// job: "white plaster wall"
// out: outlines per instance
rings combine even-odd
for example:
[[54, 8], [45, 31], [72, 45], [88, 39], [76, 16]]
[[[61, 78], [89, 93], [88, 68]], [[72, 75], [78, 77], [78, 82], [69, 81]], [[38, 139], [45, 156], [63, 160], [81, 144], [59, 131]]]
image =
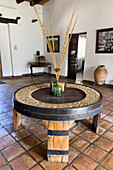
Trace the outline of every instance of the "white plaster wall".
[[[16, 4], [16, 1], [14, 0], [0, 0], [0, 13], [4, 14], [1, 16], [4, 17], [16, 19], [17, 16], [21, 17], [21, 18], [18, 25], [16, 24], [9, 24], [9, 31], [11, 39], [11, 51], [13, 62], [14, 76], [31, 73], [30, 72], [30, 70], [27, 64], [28, 62], [36, 60], [35, 59], [34, 53], [39, 50], [41, 53], [42, 55], [43, 53], [43, 37], [42, 32], [40, 28], [39, 22], [33, 23], [30, 21], [35, 18], [36, 18], [36, 15], [32, 6], [31, 8], [28, 2], [24, 2], [20, 4]], [[9, 45], [9, 41], [4, 41], [6, 40], [4, 36], [3, 36], [1, 40], [0, 41], [2, 44], [3, 48], [1, 50], [0, 48], [2, 61], [4, 63], [3, 66], [3, 76], [11, 76], [12, 74], [12, 70], [10, 66], [10, 60], [11, 56], [9, 51], [9, 61], [8, 61], [6, 56], [4, 56], [4, 47], [10, 46]], [[37, 7], [39, 11], [41, 19], [43, 14], [42, 6], [38, 5], [37, 6]], [[3, 27], [1, 26], [0, 27], [0, 31], [1, 35], [4, 35], [6, 36], [7, 32], [1, 28]], [[39, 72], [44, 70], [42, 68], [38, 68], [33, 71], [35, 72]], [[6, 23], [6, 30], [8, 29], [7, 26], [8, 27]], [[6, 61], [8, 66], [7, 68], [6, 64]], [[4, 24], [0, 24], [1, 25], [3, 25]], [[7, 73], [8, 71], [8, 75]]]
[[3, 75], [9, 76], [12, 75], [11, 63], [10, 56], [10, 52], [9, 39], [8, 32], [8, 28], [6, 24], [0, 24], [0, 51], [1, 55], [2, 69]]
[[[94, 81], [94, 76], [93, 76], [95, 68], [99, 65], [104, 63], [108, 71], [108, 76], [106, 80], [106, 83], [111, 84], [113, 84], [113, 54], [97, 54], [95, 53], [96, 39], [96, 30], [99, 29], [108, 28], [113, 27], [113, 18], [112, 16], [113, 0], [70, 0], [50, 0], [50, 2], [45, 4], [43, 9], [44, 15], [43, 14], [44, 20], [44, 26], [45, 24], [50, 31], [50, 25], [48, 12], [49, 13], [48, 9], [50, 5], [51, 7], [54, 29], [54, 35], [60, 35], [60, 50], [62, 47], [62, 45], [64, 41], [65, 32], [66, 32], [67, 25], [72, 14], [74, 8], [77, 3], [77, 8], [76, 12], [79, 16], [79, 18], [75, 29], [74, 32], [75, 33], [87, 32], [86, 51], [86, 58], [84, 75], [83, 79], [85, 80], [89, 80]], [[63, 75], [67, 75], [67, 69], [68, 57], [66, 57], [65, 63], [64, 63], [61, 74]], [[47, 53], [45, 40], [44, 42], [44, 53], [48, 59], [48, 61], [51, 61], [50, 53]], [[61, 52], [57, 55], [61, 56]]]

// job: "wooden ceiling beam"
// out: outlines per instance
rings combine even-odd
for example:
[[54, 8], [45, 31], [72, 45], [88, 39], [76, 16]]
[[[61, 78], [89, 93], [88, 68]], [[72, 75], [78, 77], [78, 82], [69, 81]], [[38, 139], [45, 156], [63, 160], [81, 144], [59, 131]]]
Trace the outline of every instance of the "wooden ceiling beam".
[[[34, 5], [38, 4], [42, 5], [49, 1], [50, 0], [34, 0], [33, 3], [34, 1]], [[30, 5], [33, 6], [32, 2], [30, 2]]]
[[25, 0], [16, 0], [17, 4], [21, 3]]
[[[33, 0], [34, 4], [34, 5], [38, 4], [43, 5], [45, 3], [49, 1], [50, 0]], [[18, 4], [24, 2], [22, 1], [26, 1], [30, 2], [30, 6], [33, 6], [32, 1], [32, 0], [16, 0], [16, 1]]]
[[50, 0], [42, 0], [40, 3], [40, 5], [42, 5], [49, 1]]
[[[38, 0], [33, 0], [34, 5], [36, 5]], [[32, 1], [30, 2], [30, 6], [33, 6]], [[41, 1], [42, 0], [40, 0], [40, 1]]]

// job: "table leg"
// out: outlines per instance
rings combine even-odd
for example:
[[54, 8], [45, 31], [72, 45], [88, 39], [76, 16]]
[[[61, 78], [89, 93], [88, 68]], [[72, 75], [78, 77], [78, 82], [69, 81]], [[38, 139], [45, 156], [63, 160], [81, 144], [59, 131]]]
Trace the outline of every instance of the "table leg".
[[49, 162], [68, 162], [68, 158], [69, 144], [69, 128], [74, 121], [44, 121], [46, 124], [48, 128], [48, 139], [47, 154], [47, 158]]
[[15, 132], [21, 123], [21, 114], [15, 111], [15, 108], [13, 111], [14, 125], [14, 130]]
[[48, 66], [48, 73], [52, 74], [51, 73], [51, 66]]
[[31, 74], [32, 77], [33, 75], [33, 71], [32, 66], [30, 66]]
[[93, 123], [92, 127], [94, 131], [94, 132], [98, 133], [98, 129], [100, 121], [100, 115], [102, 114], [99, 113], [93, 117]]

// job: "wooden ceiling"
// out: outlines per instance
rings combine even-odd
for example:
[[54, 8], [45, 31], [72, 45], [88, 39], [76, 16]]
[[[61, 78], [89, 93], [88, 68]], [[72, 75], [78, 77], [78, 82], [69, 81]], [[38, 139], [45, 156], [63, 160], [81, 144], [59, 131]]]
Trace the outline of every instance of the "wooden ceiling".
[[[38, 4], [42, 5], [49, 1], [50, 0], [33, 0], [35, 6], [37, 4]], [[16, 1], [18, 4], [24, 2], [25, 1], [30, 2], [30, 6], [33, 6], [32, 1], [32, 0], [16, 0]]]

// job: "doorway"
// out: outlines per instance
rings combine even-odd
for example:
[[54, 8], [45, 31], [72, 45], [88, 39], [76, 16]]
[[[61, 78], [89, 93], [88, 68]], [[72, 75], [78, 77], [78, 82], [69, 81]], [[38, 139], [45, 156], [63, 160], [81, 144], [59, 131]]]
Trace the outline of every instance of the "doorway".
[[84, 69], [85, 59], [86, 45], [87, 33], [85, 32], [86, 33], [73, 34], [71, 40], [69, 47], [68, 56], [68, 78], [70, 78], [76, 80], [80, 79], [82, 82]]

